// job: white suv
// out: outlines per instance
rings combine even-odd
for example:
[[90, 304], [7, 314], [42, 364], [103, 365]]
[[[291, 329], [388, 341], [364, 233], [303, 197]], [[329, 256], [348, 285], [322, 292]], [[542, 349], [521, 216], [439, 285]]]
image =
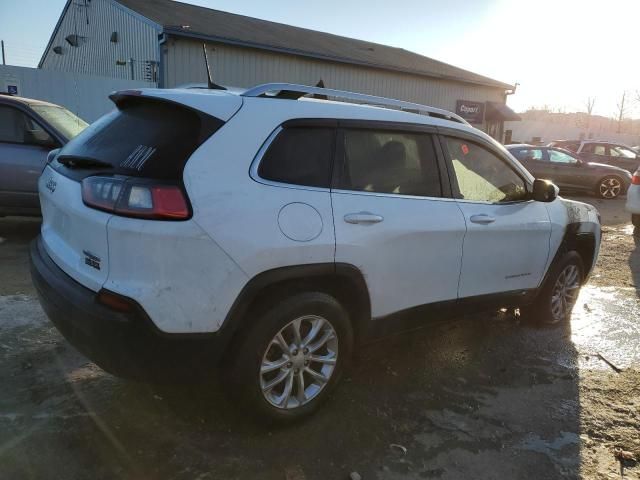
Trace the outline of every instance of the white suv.
[[175, 371], [210, 375], [220, 364], [229, 375], [229, 390], [250, 402], [260, 417], [284, 420], [298, 418], [316, 409], [336, 384], [352, 351], [378, 335], [469, 310], [515, 307], [545, 322], [566, 322], [580, 287], [595, 263], [600, 243], [599, 215], [593, 206], [559, 199], [554, 184], [533, 178], [502, 146], [452, 113], [416, 104], [334, 90], [285, 84], [268, 84], [238, 94], [217, 90], [157, 90], [123, 91], [111, 96], [118, 107], [65, 146], [44, 170], [39, 185], [43, 217], [41, 236], [31, 245], [32, 275], [47, 315], [70, 342], [108, 372], [134, 378], [164, 377]]

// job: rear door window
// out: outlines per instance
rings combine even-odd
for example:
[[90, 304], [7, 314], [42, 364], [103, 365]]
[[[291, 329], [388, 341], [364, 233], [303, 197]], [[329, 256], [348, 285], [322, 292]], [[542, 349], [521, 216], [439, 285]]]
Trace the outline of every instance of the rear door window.
[[110, 165], [109, 172], [126, 175], [160, 179], [181, 180], [184, 165], [193, 152], [224, 123], [220, 120], [178, 104], [146, 98], [142, 99], [135, 98], [124, 101], [117, 109], [106, 115], [85, 129], [62, 149], [57, 158], [86, 159]]
[[330, 184], [334, 145], [335, 129], [331, 128], [301, 127], [289, 127], [282, 130], [271, 144], [261, 160], [258, 170], [258, 175], [263, 179], [287, 184], [324, 188], [329, 188]]
[[441, 197], [442, 191], [436, 154], [431, 134], [367, 129], [345, 129], [342, 138], [342, 146], [343, 155], [342, 170], [339, 175], [338, 184], [339, 189], [380, 193], [430, 197]]

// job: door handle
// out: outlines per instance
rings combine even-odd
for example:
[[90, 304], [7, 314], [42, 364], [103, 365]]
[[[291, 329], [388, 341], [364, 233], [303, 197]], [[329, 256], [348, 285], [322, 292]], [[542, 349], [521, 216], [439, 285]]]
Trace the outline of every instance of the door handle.
[[493, 223], [496, 219], [495, 218], [485, 214], [480, 214], [476, 215], [472, 215], [469, 220], [473, 223], [479, 224], [486, 225]]
[[357, 213], [346, 214], [344, 217], [344, 221], [351, 224], [373, 224], [378, 223], [383, 221], [383, 217], [379, 215], [367, 212], [361, 212]]

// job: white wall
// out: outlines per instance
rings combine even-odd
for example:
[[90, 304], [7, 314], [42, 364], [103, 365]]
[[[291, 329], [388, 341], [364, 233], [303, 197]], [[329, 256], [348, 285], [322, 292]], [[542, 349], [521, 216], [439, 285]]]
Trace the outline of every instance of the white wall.
[[7, 85], [17, 85], [19, 96], [43, 100], [64, 106], [88, 122], [92, 122], [112, 109], [113, 105], [107, 96], [114, 91], [135, 88], [154, 87], [153, 83], [87, 75], [66, 72], [0, 65], [0, 91], [7, 91]]
[[[514, 142], [530, 143], [533, 137], [541, 137], [544, 144], [554, 140], [565, 139], [579, 139], [582, 134], [586, 140], [589, 136], [584, 129], [576, 125], [560, 123], [548, 122], [540, 120], [525, 120], [517, 122], [505, 122], [505, 130], [510, 129], [513, 131], [512, 138]], [[591, 131], [591, 138], [601, 140], [621, 143], [633, 146], [640, 144], [640, 136], [631, 134], [619, 134], [608, 131]]]

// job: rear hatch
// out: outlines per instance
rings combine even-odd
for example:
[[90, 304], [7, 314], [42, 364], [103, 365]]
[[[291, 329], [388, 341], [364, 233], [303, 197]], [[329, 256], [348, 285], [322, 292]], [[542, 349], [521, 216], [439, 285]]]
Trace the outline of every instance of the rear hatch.
[[[46, 251], [60, 268], [77, 281], [91, 290], [98, 291], [107, 279], [109, 272], [108, 224], [113, 215], [134, 216], [144, 222], [159, 218], [142, 209], [120, 209], [125, 193], [139, 202], [155, 202], [156, 198], [150, 195], [158, 190], [160, 202], [173, 202], [172, 189], [182, 192], [185, 203], [180, 215], [168, 220], [186, 219], [191, 214], [182, 180], [184, 166], [192, 153], [241, 107], [242, 100], [235, 95], [198, 93], [197, 92], [155, 91], [121, 92], [112, 96], [117, 108], [94, 123], [66, 145], [47, 165], [39, 181], [39, 188], [43, 219], [41, 233]], [[177, 102], [182, 98], [186, 99], [184, 103]], [[148, 198], [143, 195], [150, 191]]]

